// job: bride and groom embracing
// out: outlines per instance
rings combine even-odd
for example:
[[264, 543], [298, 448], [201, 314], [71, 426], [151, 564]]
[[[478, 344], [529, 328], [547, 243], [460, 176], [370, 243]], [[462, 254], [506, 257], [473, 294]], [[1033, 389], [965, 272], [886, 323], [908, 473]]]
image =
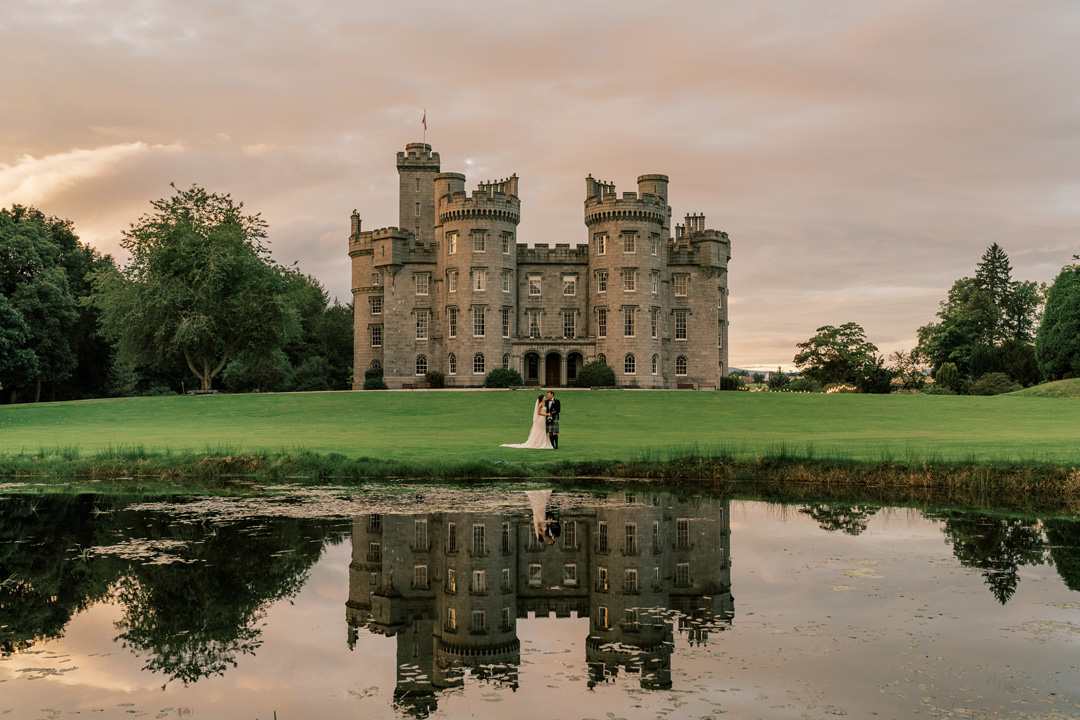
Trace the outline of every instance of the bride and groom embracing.
[[560, 401], [554, 397], [554, 392], [549, 390], [546, 395], [541, 394], [537, 399], [532, 416], [532, 424], [529, 436], [525, 443], [500, 445], [506, 447], [533, 449], [558, 449], [559, 417], [561, 409]]

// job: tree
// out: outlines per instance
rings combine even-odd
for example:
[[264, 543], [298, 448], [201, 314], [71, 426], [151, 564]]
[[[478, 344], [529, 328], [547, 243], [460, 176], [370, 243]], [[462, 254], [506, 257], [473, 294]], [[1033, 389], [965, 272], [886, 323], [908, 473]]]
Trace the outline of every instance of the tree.
[[848, 382], [855, 383], [861, 378], [866, 367], [877, 364], [875, 356], [878, 348], [866, 340], [864, 329], [856, 323], [850, 322], [838, 327], [828, 326], [819, 327], [813, 337], [797, 346], [801, 351], [794, 356], [794, 362], [804, 375], [824, 385]]
[[235, 203], [229, 195], [212, 194], [197, 186], [182, 191], [174, 187], [174, 196], [151, 202], [155, 211], [140, 218], [125, 234], [121, 244], [131, 255], [131, 263], [123, 270], [107, 270], [95, 273], [93, 303], [100, 311], [104, 334], [114, 343], [119, 361], [165, 368], [180, 357], [205, 390], [210, 390], [212, 381], [236, 354], [269, 351], [279, 347], [296, 328], [296, 313], [289, 303], [283, 270], [272, 262], [262, 241], [266, 236], [266, 223], [257, 215], [243, 215], [243, 203]]
[[939, 367], [934, 376], [936, 385], [946, 390], [956, 392], [959, 388], [959, 376], [956, 365], [950, 362], [946, 362]]
[[909, 352], [896, 351], [889, 357], [891, 369], [899, 380], [901, 388], [905, 390], [920, 390], [925, 384], [925, 364], [917, 351], [913, 350]]
[[790, 383], [790, 378], [778, 367], [776, 372], [771, 374], [767, 383], [770, 390], [781, 390]]
[[1080, 265], [1071, 265], [1063, 268], [1048, 291], [1045, 310], [1036, 340], [1035, 351], [1039, 369], [1045, 379], [1054, 380], [1080, 376]]

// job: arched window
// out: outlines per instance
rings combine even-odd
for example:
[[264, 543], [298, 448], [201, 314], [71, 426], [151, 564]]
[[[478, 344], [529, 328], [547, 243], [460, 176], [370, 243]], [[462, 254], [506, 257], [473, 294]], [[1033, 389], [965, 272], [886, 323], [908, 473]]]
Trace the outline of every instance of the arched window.
[[606, 365], [607, 363], [605, 354], [602, 353], [597, 356], [597, 362], [599, 362]]
[[651, 371], [654, 376], [658, 373], [658, 355], [653, 353], [651, 364]]
[[473, 360], [473, 370], [474, 374], [484, 374], [485, 370], [485, 359], [483, 353], [475, 353]]
[[377, 369], [381, 368], [381, 362], [377, 359], [376, 359], [371, 362], [371, 366], [369, 366], [373, 369]]
[[636, 360], [634, 354], [630, 353], [627, 353], [624, 358], [624, 374], [631, 375], [636, 373]]
[[448, 355], [448, 374], [452, 375], [456, 374], [457, 367], [456, 356], [453, 352]]
[[677, 376], [683, 376], [687, 375], [688, 362], [686, 357], [681, 355], [676, 358], [675, 366], [676, 370], [675, 371]]
[[510, 358], [509, 354], [504, 354], [502, 360], [502, 365], [503, 369], [510, 370]]
[[419, 376], [425, 375], [428, 370], [428, 361], [426, 355], [417, 355], [415, 362], [415, 374]]

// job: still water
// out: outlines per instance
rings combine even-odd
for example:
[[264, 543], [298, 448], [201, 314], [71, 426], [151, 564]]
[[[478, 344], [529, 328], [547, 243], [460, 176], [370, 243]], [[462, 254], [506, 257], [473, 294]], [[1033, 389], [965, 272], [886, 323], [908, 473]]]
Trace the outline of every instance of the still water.
[[[288, 490], [270, 498], [191, 498], [151, 501], [102, 496], [0, 495], [0, 718], [329, 718], [822, 718], [849, 717], [1080, 718], [1080, 521], [856, 505], [792, 505], [663, 495], [554, 493], [534, 511], [524, 491], [471, 493], [424, 486], [416, 488]], [[533, 529], [552, 519], [551, 545]]]

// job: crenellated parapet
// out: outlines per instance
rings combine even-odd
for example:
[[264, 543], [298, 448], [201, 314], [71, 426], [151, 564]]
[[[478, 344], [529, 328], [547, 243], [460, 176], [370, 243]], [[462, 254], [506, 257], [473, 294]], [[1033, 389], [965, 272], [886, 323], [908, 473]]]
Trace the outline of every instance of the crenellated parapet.
[[572, 247], [569, 243], [556, 243], [554, 247], [550, 247], [548, 243], [537, 243], [532, 247], [517, 245], [517, 264], [587, 264], [589, 260], [588, 251], [590, 247], [586, 244], [578, 244]]
[[438, 198], [438, 215], [440, 224], [457, 220], [477, 219], [494, 220], [516, 224], [520, 222], [520, 200], [518, 196], [518, 179], [516, 175], [503, 180], [479, 183], [476, 190], [470, 195], [463, 188], [464, 177], [457, 174], [444, 173], [437, 176], [437, 188], [448, 190]]
[[667, 204], [667, 175], [642, 175], [638, 179], [638, 191], [623, 192], [621, 199], [617, 193], [614, 184], [595, 180], [591, 175], [586, 178], [585, 224], [590, 227], [603, 222], [616, 221], [642, 221], [666, 225], [671, 212]]

